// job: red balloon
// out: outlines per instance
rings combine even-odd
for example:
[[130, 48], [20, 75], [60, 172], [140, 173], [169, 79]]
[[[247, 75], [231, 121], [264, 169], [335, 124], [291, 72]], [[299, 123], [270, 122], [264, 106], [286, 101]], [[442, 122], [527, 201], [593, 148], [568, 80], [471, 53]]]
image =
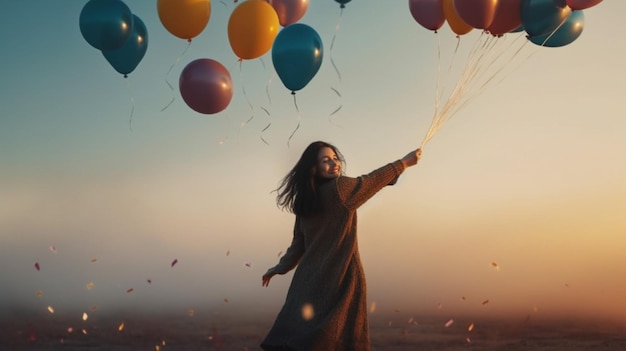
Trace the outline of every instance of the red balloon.
[[501, 35], [516, 29], [522, 25], [520, 12], [521, 6], [521, 0], [499, 0], [498, 6], [493, 21], [486, 29], [493, 35]]
[[409, 0], [409, 8], [414, 20], [427, 29], [435, 31], [442, 27], [445, 22], [445, 17], [443, 7], [443, 0]]
[[496, 10], [499, 0], [454, 0], [454, 6], [459, 17], [466, 23], [474, 28], [485, 29], [493, 22]]
[[278, 16], [280, 25], [284, 27], [290, 24], [296, 23], [298, 21], [304, 16], [308, 8], [309, 0], [269, 0], [269, 2], [275, 10]]
[[205, 114], [213, 114], [224, 110], [229, 104], [233, 95], [232, 80], [229, 72], [222, 64], [214, 60], [213, 59], [197, 59], [191, 62], [185, 67], [181, 73], [179, 81], [179, 88], [183, 99], [190, 108], [197, 112]]
[[596, 5], [602, 1], [603, 0], [566, 0], [566, 4], [573, 10], [582, 10]]

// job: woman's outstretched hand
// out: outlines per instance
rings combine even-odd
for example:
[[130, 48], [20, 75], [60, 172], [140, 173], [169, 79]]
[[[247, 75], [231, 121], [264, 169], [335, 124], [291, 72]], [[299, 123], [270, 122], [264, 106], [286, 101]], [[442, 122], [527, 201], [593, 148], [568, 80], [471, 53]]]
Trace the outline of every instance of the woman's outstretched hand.
[[270, 269], [263, 275], [262, 280], [262, 286], [266, 287], [268, 286], [271, 279], [276, 273], [272, 272], [272, 270]]
[[405, 168], [416, 165], [420, 159], [421, 157], [422, 152], [421, 148], [419, 148], [415, 150], [410, 152], [405, 156], [401, 159], [402, 163], [404, 164]]

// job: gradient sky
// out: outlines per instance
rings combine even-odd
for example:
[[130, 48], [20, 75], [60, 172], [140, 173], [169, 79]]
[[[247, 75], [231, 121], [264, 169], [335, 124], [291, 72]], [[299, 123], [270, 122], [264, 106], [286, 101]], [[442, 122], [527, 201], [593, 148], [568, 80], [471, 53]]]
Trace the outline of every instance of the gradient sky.
[[[261, 287], [261, 276], [290, 244], [293, 216], [277, 209], [272, 191], [311, 141], [324, 139], [337, 145], [347, 159], [347, 175], [358, 176], [396, 159], [420, 145], [433, 117], [437, 88], [454, 86], [454, 76], [445, 84], [436, 72], [462, 68], [469, 62], [466, 54], [452, 56], [457, 40], [446, 24], [436, 35], [413, 21], [406, 1], [350, 1], [341, 16], [337, 2], [313, 0], [301, 22], [316, 28], [324, 43], [324, 61], [316, 77], [296, 95], [298, 109], [273, 70], [270, 54], [239, 64], [229, 45], [226, 26], [235, 3], [214, 1], [208, 26], [190, 45], [168, 33], [159, 20], [155, 1], [126, 0], [128, 7], [148, 26], [148, 53], [126, 80], [80, 34], [78, 20], [85, 1], [6, 0], [0, 15], [1, 59], [0, 141], [0, 305], [15, 312], [27, 309], [86, 310], [95, 305], [101, 311], [135, 307], [186, 309], [267, 306], [274, 312], [285, 297], [291, 275], [275, 277], [268, 288]], [[585, 11], [584, 32], [573, 44], [559, 48], [544, 48], [528, 43], [508, 61], [508, 69], [452, 117], [426, 146], [420, 164], [406, 171], [396, 186], [385, 189], [360, 210], [359, 243], [368, 282], [368, 295], [379, 311], [412, 310], [421, 313], [511, 315], [568, 313], [583, 316], [626, 317], [626, 216], [626, 116], [624, 112], [626, 39], [622, 33], [626, 1], [610, 0]], [[202, 115], [188, 108], [175, 88], [184, 65], [198, 58], [217, 59], [231, 71], [235, 92], [230, 106], [216, 115]], [[471, 47], [481, 34], [476, 30], [460, 38], [460, 52]], [[332, 65], [331, 56], [341, 74], [340, 80]], [[287, 145], [300, 117], [300, 127]]]

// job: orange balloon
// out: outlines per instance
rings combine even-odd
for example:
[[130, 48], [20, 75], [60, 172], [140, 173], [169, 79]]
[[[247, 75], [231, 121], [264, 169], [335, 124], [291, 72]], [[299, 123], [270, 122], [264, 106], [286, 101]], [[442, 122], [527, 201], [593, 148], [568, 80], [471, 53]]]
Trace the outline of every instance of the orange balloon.
[[443, 0], [444, 15], [448, 24], [453, 32], [458, 35], [462, 35], [466, 34], [471, 31], [473, 27], [463, 21], [459, 16], [456, 11], [455, 7], [453, 3], [454, 0]]
[[157, 9], [160, 20], [165, 28], [172, 34], [180, 38], [190, 40], [200, 34], [208, 24], [211, 12], [211, 5], [210, 0], [158, 0], [157, 5]]
[[272, 45], [280, 27], [278, 16], [272, 5], [263, 0], [247, 0], [236, 7], [230, 17], [228, 24], [228, 36], [231, 47], [236, 56], [242, 59], [253, 59], [261, 56], [271, 49]]

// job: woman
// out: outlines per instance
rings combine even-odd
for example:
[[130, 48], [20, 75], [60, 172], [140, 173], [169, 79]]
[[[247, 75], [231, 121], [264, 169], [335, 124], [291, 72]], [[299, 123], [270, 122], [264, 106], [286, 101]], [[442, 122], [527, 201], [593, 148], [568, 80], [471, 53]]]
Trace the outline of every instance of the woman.
[[294, 167], [283, 179], [277, 190], [277, 206], [296, 214], [292, 243], [277, 265], [269, 269], [262, 277], [262, 285], [267, 287], [273, 275], [286, 273], [297, 266], [285, 302], [272, 328], [260, 346], [265, 350], [316, 350], [331, 351], [347, 350], [370, 351], [365, 278], [359, 254], [356, 234], [357, 222], [356, 210], [386, 185], [394, 184], [401, 173], [408, 167], [417, 164], [421, 156], [421, 149], [410, 152], [403, 158], [357, 178], [345, 177], [342, 171], [343, 157], [334, 146], [325, 142], [317, 141], [308, 146]]

